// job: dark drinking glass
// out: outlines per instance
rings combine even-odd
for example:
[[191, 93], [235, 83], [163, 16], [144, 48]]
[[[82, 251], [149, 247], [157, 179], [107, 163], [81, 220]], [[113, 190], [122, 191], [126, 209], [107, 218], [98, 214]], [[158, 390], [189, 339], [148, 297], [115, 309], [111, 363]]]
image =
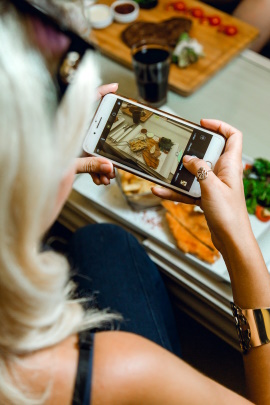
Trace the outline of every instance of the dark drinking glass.
[[138, 124], [140, 121], [141, 115], [141, 111], [140, 109], [136, 109], [132, 111], [133, 123]]
[[132, 49], [132, 60], [139, 94], [139, 98], [141, 101], [154, 107], [158, 107], [167, 102], [168, 80], [171, 57], [169, 48], [164, 45], [158, 44], [145, 44], [136, 45]]

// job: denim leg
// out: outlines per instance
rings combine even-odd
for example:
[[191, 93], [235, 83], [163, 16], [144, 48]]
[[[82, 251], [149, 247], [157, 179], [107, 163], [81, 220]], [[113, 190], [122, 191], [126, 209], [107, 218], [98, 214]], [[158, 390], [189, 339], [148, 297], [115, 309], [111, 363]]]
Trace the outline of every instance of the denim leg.
[[77, 274], [74, 279], [79, 285], [80, 292], [97, 295], [97, 300], [99, 308], [109, 308], [122, 314], [124, 320], [120, 325], [120, 329], [138, 334], [147, 338], [179, 356], [181, 354], [179, 338], [171, 305], [164, 283], [157, 268], [147, 255], [143, 248], [133, 236], [119, 227], [111, 224], [95, 224], [79, 229], [72, 238], [70, 244], [70, 250], [73, 266]]

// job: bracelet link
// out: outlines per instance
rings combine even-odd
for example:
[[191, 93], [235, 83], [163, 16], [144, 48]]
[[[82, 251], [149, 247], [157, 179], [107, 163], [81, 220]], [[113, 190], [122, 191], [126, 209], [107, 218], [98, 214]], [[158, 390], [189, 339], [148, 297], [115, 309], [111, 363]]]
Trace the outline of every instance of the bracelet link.
[[252, 347], [257, 347], [266, 344], [270, 343], [270, 308], [241, 309], [241, 308], [233, 303], [231, 303], [231, 307], [237, 331], [240, 342], [240, 346], [243, 353], [247, 353], [248, 350]]
[[241, 308], [233, 303], [231, 301], [231, 307], [237, 332], [240, 344], [240, 347], [243, 354], [246, 354], [251, 347], [251, 334], [249, 322], [243, 313]]

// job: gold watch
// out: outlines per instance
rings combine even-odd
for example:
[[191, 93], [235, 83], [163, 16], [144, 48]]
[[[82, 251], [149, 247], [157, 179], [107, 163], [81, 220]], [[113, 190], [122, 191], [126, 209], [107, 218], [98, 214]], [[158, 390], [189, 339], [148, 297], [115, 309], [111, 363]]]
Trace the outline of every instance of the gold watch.
[[243, 353], [247, 353], [250, 348], [260, 346], [266, 344], [270, 342], [270, 308], [246, 309], [242, 309], [238, 306], [231, 302], [231, 307], [237, 331], [240, 343], [240, 347]]

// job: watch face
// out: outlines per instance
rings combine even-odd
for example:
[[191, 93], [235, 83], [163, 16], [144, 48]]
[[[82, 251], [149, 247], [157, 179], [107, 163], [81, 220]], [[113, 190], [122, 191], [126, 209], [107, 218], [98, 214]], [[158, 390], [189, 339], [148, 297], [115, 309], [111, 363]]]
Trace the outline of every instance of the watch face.
[[233, 303], [231, 303], [231, 307], [236, 327], [236, 328], [240, 343], [240, 347], [243, 353], [245, 353], [251, 348], [250, 339], [251, 339], [250, 326], [246, 318], [243, 314], [241, 308], [236, 305]]

